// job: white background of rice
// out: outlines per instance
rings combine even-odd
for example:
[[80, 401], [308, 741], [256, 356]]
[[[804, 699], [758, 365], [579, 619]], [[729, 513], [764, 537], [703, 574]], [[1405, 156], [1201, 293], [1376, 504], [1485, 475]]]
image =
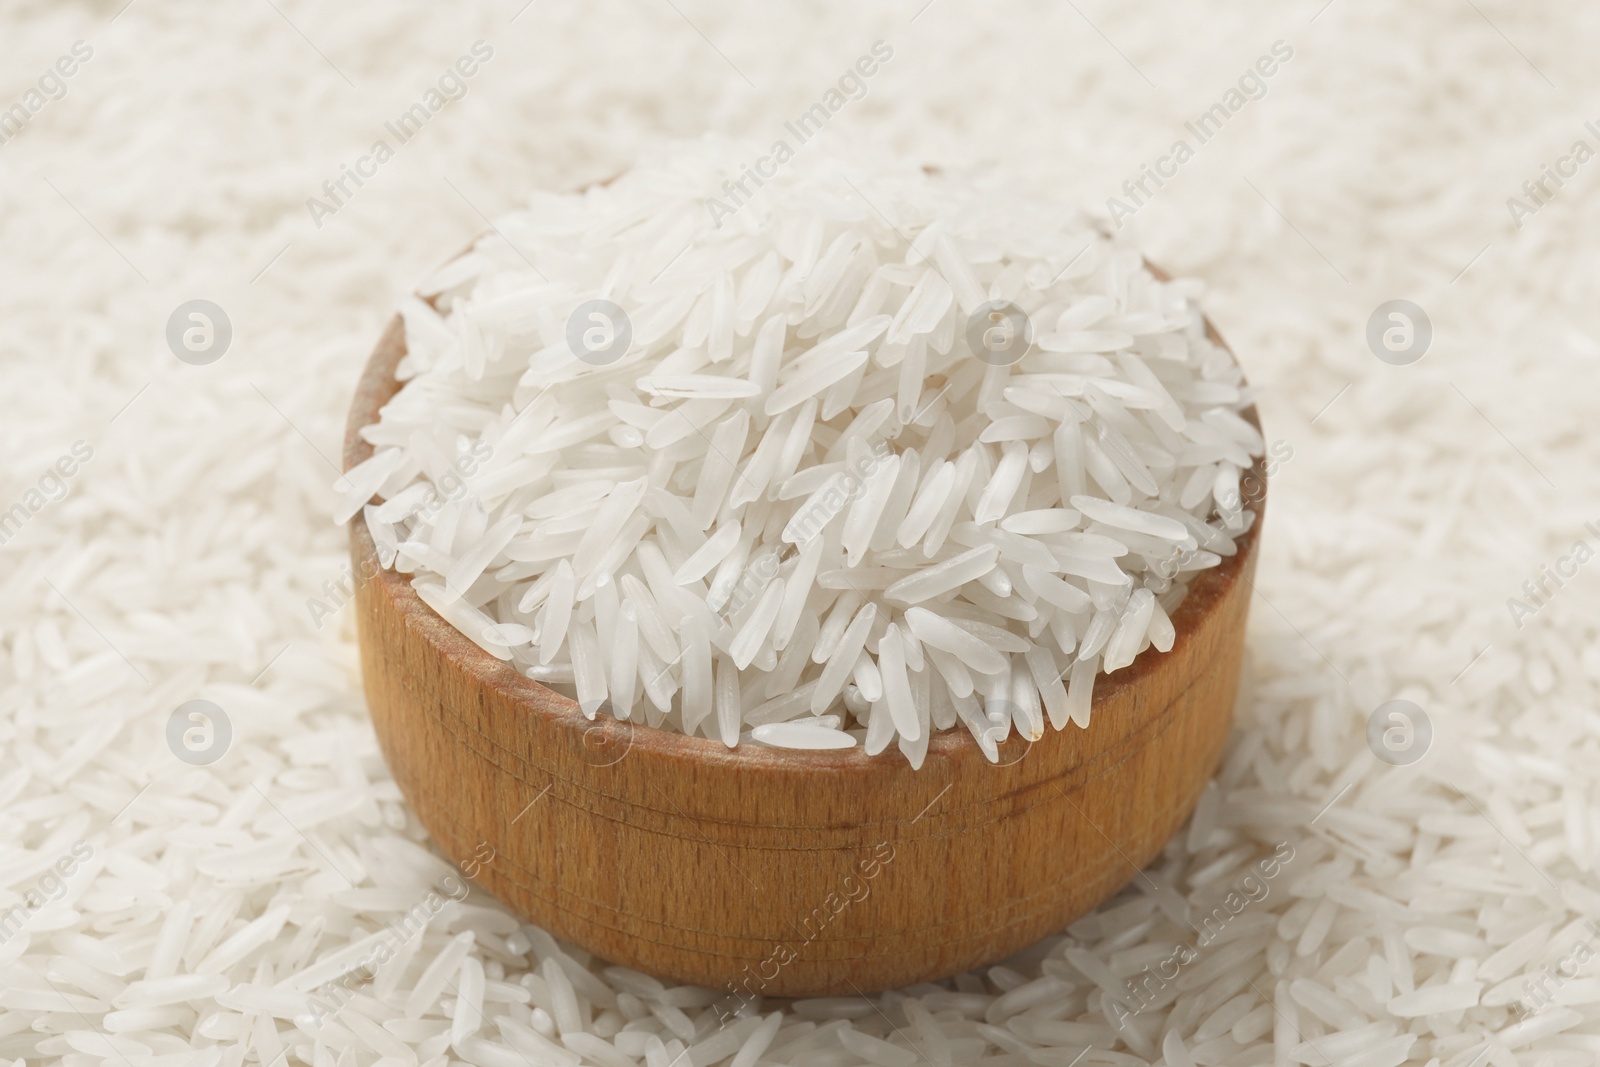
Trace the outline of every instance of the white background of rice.
[[[1519, 631], [1505, 599], [1600, 518], [1593, 427], [1600, 325], [1593, 310], [1599, 216], [1589, 166], [1518, 232], [1505, 198], [1585, 132], [1600, 10], [1567, 9], [1561, 21], [1508, 3], [987, 4], [982, 12], [941, 0], [866, 11], [846, 2], [762, 9], [690, 1], [520, 5], [9, 4], [0, 24], [0, 107], [86, 38], [95, 57], [0, 151], [0, 506], [9, 507], [79, 437], [96, 457], [0, 552], [0, 884], [20, 894], [75, 838], [94, 842], [97, 858], [68, 895], [71, 909], [0, 948], [0, 1052], [48, 1059], [102, 1056], [96, 1012], [54, 1014], [27, 1031], [50, 984], [91, 1000], [141, 976], [136, 969], [97, 992], [77, 987], [51, 959], [72, 954], [71, 931], [121, 910], [152, 936], [175, 899], [191, 898], [212, 945], [278, 903], [331, 927], [317, 952], [374, 929], [414, 900], [424, 876], [383, 859], [383, 840], [409, 831], [375, 750], [351, 664], [349, 617], [314, 631], [304, 601], [342, 567], [343, 536], [325, 521], [349, 387], [397, 295], [533, 186], [567, 188], [623, 169], [645, 144], [714, 129], [766, 141], [878, 39], [896, 56], [832, 125], [915, 158], [1004, 169], [1039, 189], [1098, 203], [1162, 152], [1275, 38], [1291, 42], [1296, 56], [1136, 219], [1152, 259], [1213, 285], [1208, 309], [1261, 387], [1267, 437], [1293, 446], [1273, 486], [1240, 728], [1266, 738], [1265, 787], [1281, 817], [1263, 816], [1259, 790], [1217, 811], [1263, 854], [1279, 839], [1385, 844], [1408, 861], [1420, 819], [1493, 881], [1425, 867], [1404, 890], [1358, 866], [1336, 884], [1404, 895], [1416, 921], [1499, 937], [1600, 912], [1595, 691], [1600, 682], [1592, 567]], [[479, 37], [496, 47], [465, 100], [450, 105], [320, 232], [303, 205]], [[1435, 751], [1418, 766], [1388, 769], [1370, 756], [1361, 730], [1369, 709], [1394, 695], [1426, 706], [1436, 729]], [[1423, 363], [1390, 368], [1374, 359], [1361, 338], [1368, 313], [1383, 300], [1408, 297], [1430, 312], [1434, 348]], [[233, 350], [218, 365], [180, 365], [164, 347], [166, 315], [182, 300], [206, 297], [232, 316]], [[193, 696], [229, 710], [234, 749], [219, 764], [190, 771], [162, 740], [167, 715]], [[1401, 1022], [1423, 1036], [1409, 1055], [1471, 1062], [1485, 1032], [1508, 1022], [1504, 1008]], [[168, 1038], [135, 1037], [156, 1054], [191, 1043], [259, 1055], [206, 998], [163, 1029]], [[1311, 878], [1300, 892], [1328, 900], [1335, 918], [1319, 959], [1380, 927]], [[1535, 1045], [1587, 1063], [1600, 1045], [1600, 1004], [1580, 1004], [1566, 1034]], [[397, 891], [363, 898], [346, 892], [339, 869]], [[290, 934], [227, 973], [246, 982]], [[1261, 907], [1276, 914], [1297, 900], [1292, 881]], [[1419, 974], [1439, 970], [1439, 957], [1415, 953]], [[1193, 862], [1176, 848], [1164, 882]]]

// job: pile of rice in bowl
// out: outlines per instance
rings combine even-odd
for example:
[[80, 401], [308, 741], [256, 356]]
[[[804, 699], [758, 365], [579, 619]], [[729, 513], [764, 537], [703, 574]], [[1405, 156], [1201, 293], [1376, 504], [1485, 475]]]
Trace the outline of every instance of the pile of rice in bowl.
[[598, 713], [714, 739], [801, 748], [897, 747], [919, 767], [932, 732], [965, 725], [992, 760], [1006, 736], [1088, 724], [1096, 675], [1125, 668], [1147, 647], [1168, 651], [1189, 575], [1218, 564], [1255, 520], [1238, 488], [1264, 441], [1241, 413], [1253, 398], [1229, 352], [1207, 339], [1195, 282], [1157, 279], [1136, 250], [1072, 207], [981, 190], [943, 175], [803, 153], [768, 179], [752, 175], [740, 146], [708, 141], [677, 147], [609, 183], [566, 195], [537, 193], [402, 303], [406, 346], [398, 393], [362, 434], [376, 452], [341, 480], [340, 522], [362, 513], [383, 565], [410, 575], [419, 597], [483, 649]]

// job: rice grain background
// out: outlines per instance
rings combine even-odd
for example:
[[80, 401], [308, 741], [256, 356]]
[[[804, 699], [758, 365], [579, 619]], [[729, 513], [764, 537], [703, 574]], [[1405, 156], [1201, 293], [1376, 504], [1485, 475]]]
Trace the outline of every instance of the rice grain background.
[[[1195, 827], [1116, 903], [1006, 971], [951, 987], [990, 996], [1046, 977], [1066, 1019], [1099, 1017], [1082, 1031], [1010, 1025], [1008, 1047], [965, 1021], [930, 1039], [919, 1010], [885, 997], [851, 1031], [894, 1040], [934, 1063], [982, 1054], [1041, 1064], [1111, 1063], [1105, 993], [1180, 943], [1181, 900], [1203, 915], [1242, 873], [1287, 840], [1298, 855], [1235, 932], [1179, 979], [1180, 998], [1136, 1014], [1139, 1063], [1329, 1063], [1369, 1048], [1381, 1063], [1591, 1063], [1600, 1052], [1600, 985], [1591, 962], [1536, 996], [1518, 984], [1562, 963], [1600, 917], [1596, 577], [1600, 519], [1593, 408], [1600, 391], [1595, 181], [1600, 81], [1592, 61], [1600, 8], [1541, 9], [1484, 0], [1159, 6], [929, 3], [740, 5], [687, 0], [326, 5], [264, 0], [134, 3], [11, 3], [0, 15], [0, 510], [0, 943], [0, 1057], [64, 1063], [338, 1063], [447, 1056], [480, 1064], [524, 1063], [492, 1018], [558, 996], [560, 963], [483, 900], [441, 905], [403, 977], [375, 980], [363, 1021], [308, 1033], [270, 988], [401, 916], [452, 873], [411, 844], [424, 840], [378, 759], [355, 676], [350, 611], [339, 607], [345, 538], [327, 519], [348, 392], [396, 297], [535, 185], [562, 190], [624, 170], [644, 146], [711, 130], [771, 141], [881, 38], [895, 53], [827, 129], [945, 167], [1005, 171], [1030, 186], [1101, 206], [1184, 138], [1196, 151], [1133, 218], [1153, 261], [1208, 281], [1207, 309], [1258, 385], [1268, 445], [1280, 443], [1235, 748]], [[169, 315], [191, 299], [213, 300], [232, 321], [228, 352], [206, 367], [177, 361], [165, 341]], [[1376, 359], [1365, 338], [1374, 309], [1397, 298], [1423, 307], [1434, 331], [1424, 359], [1399, 367]], [[1425, 709], [1433, 736], [1418, 763], [1382, 762], [1368, 745], [1368, 716], [1395, 697]], [[232, 736], [211, 764], [180, 763], [166, 739], [174, 709], [197, 698], [224, 708]], [[1281, 40], [1294, 54], [1204, 145], [1187, 128]], [[481, 40], [493, 54], [405, 144], [386, 129]], [[329, 216], [306, 206], [383, 138], [395, 152]], [[427, 1006], [403, 1011], [429, 958], [452, 968]], [[896, 1060], [854, 1035], [815, 1063]], [[575, 1055], [611, 1067], [654, 1060], [576, 1042]], [[41, 90], [40, 77], [81, 41], [75, 73]], [[774, 1056], [804, 1017], [783, 1010]], [[1402, 980], [1446, 992], [1406, 1002]]]

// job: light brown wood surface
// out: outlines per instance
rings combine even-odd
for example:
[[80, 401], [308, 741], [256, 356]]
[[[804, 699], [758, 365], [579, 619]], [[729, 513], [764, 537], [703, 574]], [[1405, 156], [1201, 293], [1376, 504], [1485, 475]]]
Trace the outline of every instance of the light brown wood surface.
[[[990, 765], [964, 727], [933, 735], [923, 767], [914, 771], [894, 747], [874, 758], [860, 750], [805, 752], [722, 744], [604, 718], [591, 722], [568, 700], [480, 650], [422, 603], [404, 576], [387, 570], [358, 586], [358, 625], [365, 690], [382, 751], [401, 790], [444, 853], [457, 861], [494, 852], [475, 880], [522, 917], [602, 957], [652, 974], [749, 996], [853, 994], [938, 978], [1002, 958], [1079, 917], [1125, 885], [1187, 818], [1219, 758], [1231, 724], [1264, 499], [1252, 498], [1258, 520], [1233, 557], [1197, 575], [1175, 618], [1177, 642], [1168, 654], [1147, 650], [1131, 666], [1097, 680], [1090, 728], [1050, 730], [1032, 745], [1014, 736], [1001, 747], [1001, 765]], [[397, 389], [393, 374], [405, 347], [398, 317], [380, 339], [354, 397], [345, 446], [346, 469], [372, 454], [357, 433]], [[375, 549], [360, 519], [350, 524], [352, 558], [370, 572]]]

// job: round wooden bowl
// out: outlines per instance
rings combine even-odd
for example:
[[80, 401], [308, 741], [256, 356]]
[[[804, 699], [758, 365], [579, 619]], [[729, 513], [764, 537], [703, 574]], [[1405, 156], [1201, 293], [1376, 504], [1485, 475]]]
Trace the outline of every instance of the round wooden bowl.
[[[599, 956], [665, 978], [722, 989], [739, 998], [864, 993], [943, 977], [1005, 957], [1086, 913], [1124, 886], [1186, 820], [1217, 763], [1231, 726], [1266, 479], [1257, 464], [1256, 523], [1219, 567], [1197, 573], [1175, 618], [1176, 644], [1166, 655], [1147, 649], [1131, 666], [1097, 679], [1090, 727], [1049, 730], [1033, 744], [1013, 735], [992, 765], [964, 727], [933, 734], [923, 767], [914, 771], [894, 746], [873, 758], [860, 749], [806, 752], [722, 743], [601, 717], [592, 723], [567, 699], [484, 652], [423, 604], [403, 574], [379, 569], [365, 523], [350, 523], [351, 549], [358, 575], [358, 627], [365, 689], [380, 746], [398, 785], [445, 855], [477, 863], [476, 881], [525, 919]], [[354, 396], [345, 445], [346, 470], [373, 451], [357, 434], [398, 389], [393, 373], [405, 350], [398, 316], [378, 342]]]

